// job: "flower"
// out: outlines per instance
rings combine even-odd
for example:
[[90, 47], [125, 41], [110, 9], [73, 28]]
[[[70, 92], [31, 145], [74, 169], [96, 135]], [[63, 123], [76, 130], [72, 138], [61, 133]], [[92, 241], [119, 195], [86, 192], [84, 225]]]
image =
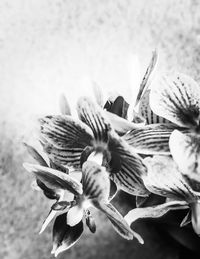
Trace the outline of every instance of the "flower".
[[37, 179], [38, 179], [51, 189], [58, 191], [60, 190], [70, 192], [74, 195], [74, 200], [71, 202], [65, 199], [65, 195], [54, 204], [51, 210], [59, 213], [54, 223], [53, 230], [53, 248], [52, 253], [56, 256], [60, 253], [68, 249], [78, 241], [82, 234], [83, 230], [83, 217], [86, 216], [86, 223], [92, 232], [95, 232], [96, 227], [93, 219], [88, 209], [91, 207], [95, 207], [104, 213], [108, 218], [117, 232], [123, 237], [127, 239], [133, 239], [133, 237], [137, 238], [140, 243], [143, 243], [142, 238], [132, 230], [122, 216], [109, 201], [110, 183], [105, 167], [99, 165], [93, 161], [85, 161], [82, 166], [82, 183], [80, 183], [66, 173], [44, 166], [24, 163], [24, 167], [30, 172], [34, 173]]
[[169, 210], [190, 209], [191, 211], [191, 220], [190, 219], [190, 215], [188, 212], [181, 224], [181, 226], [187, 225], [192, 219], [192, 225], [195, 232], [200, 236], [200, 179], [192, 180], [182, 173], [179, 169], [177, 165], [171, 157], [165, 156], [154, 156], [153, 158], [149, 157], [145, 158], [145, 163], [148, 169], [148, 174], [143, 178], [145, 185], [149, 191], [155, 194], [160, 195], [166, 197], [169, 201], [163, 204], [150, 207], [138, 208], [134, 209], [127, 214], [125, 218], [130, 224], [139, 218], [155, 218], [160, 217], [167, 213]]
[[[50, 159], [53, 161], [63, 165], [72, 166], [80, 169], [82, 164], [87, 160], [89, 160], [94, 156], [99, 159], [97, 164], [106, 166], [110, 179], [114, 181], [119, 188], [131, 194], [143, 196], [148, 195], [148, 192], [144, 186], [141, 175], [146, 173], [146, 168], [141, 159], [132, 149], [115, 131], [109, 121], [109, 117], [105, 111], [97, 104], [88, 98], [84, 97], [78, 100], [77, 108], [79, 119], [75, 119], [69, 115], [47, 116], [40, 120], [41, 128], [41, 142], [45, 151]], [[115, 116], [122, 120], [124, 120], [116, 115]]]
[[[133, 146], [136, 152], [143, 154], [161, 154], [168, 155], [170, 154], [169, 143], [169, 138], [171, 134], [175, 129], [187, 135], [187, 141], [182, 137], [183, 145], [181, 148], [188, 146], [186, 142], [194, 143], [194, 139], [198, 139], [200, 120], [200, 89], [198, 84], [191, 78], [183, 74], [177, 74], [173, 76], [168, 76], [162, 75], [157, 77], [157, 79], [153, 81], [149, 90], [147, 89], [140, 101], [140, 114], [145, 117], [149, 125], [130, 131], [124, 138], [129, 144]], [[174, 137], [174, 146], [179, 146], [176, 142]], [[194, 158], [197, 154], [193, 152], [193, 160], [195, 160]], [[188, 151], [185, 149], [183, 153]], [[196, 147], [198, 146], [196, 142]]]

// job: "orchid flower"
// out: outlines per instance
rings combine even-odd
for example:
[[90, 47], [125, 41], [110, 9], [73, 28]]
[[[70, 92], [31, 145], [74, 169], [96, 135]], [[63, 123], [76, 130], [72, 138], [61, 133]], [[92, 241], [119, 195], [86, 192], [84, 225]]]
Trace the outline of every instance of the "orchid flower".
[[75, 119], [69, 115], [47, 116], [40, 120], [41, 126], [41, 140], [44, 150], [52, 161], [67, 166], [71, 166], [80, 169], [84, 162], [92, 157], [96, 157], [98, 164], [101, 165], [106, 166], [110, 179], [121, 189], [131, 194], [145, 196], [149, 193], [144, 186], [141, 175], [146, 173], [146, 168], [142, 162], [142, 159], [132, 149], [115, 131], [109, 121], [107, 114], [98, 104], [85, 97], [79, 100], [77, 107], [78, 115], [80, 119]]
[[24, 163], [24, 167], [30, 172], [34, 173], [37, 179], [44, 183], [49, 188], [59, 191], [60, 190], [70, 192], [75, 195], [72, 203], [65, 199], [65, 195], [52, 206], [52, 210], [59, 213], [54, 223], [53, 230], [53, 248], [52, 253], [56, 256], [60, 253], [70, 248], [74, 244], [76, 243], [82, 234], [83, 230], [83, 217], [86, 216], [86, 223], [92, 232], [95, 232], [96, 228], [94, 220], [88, 210], [90, 207], [94, 207], [103, 212], [108, 217], [114, 228], [123, 238], [129, 239], [137, 238], [140, 243], [143, 243], [142, 238], [132, 230], [122, 216], [109, 201], [110, 183], [105, 167], [99, 165], [93, 161], [87, 161], [83, 163], [82, 170], [82, 183], [79, 182], [65, 173], [45, 166]]
[[[183, 146], [186, 147], [186, 142], [190, 139], [189, 142], [192, 143], [195, 135], [198, 139], [200, 119], [200, 86], [191, 78], [183, 74], [178, 74], [173, 76], [158, 76], [156, 80], [153, 81], [149, 90], [147, 89], [140, 101], [140, 112], [150, 124], [140, 128], [130, 131], [124, 138], [130, 145], [134, 147], [135, 151], [142, 154], [159, 154], [168, 155], [170, 154], [169, 143], [169, 138], [172, 132], [176, 129], [185, 134], [187, 134], [187, 141], [185, 138]], [[195, 156], [196, 152], [192, 154]]]
[[146, 165], [148, 169], [148, 174], [143, 178], [145, 185], [149, 191], [155, 194], [166, 197], [169, 201], [163, 204], [150, 207], [138, 208], [134, 209], [127, 214], [125, 218], [130, 224], [140, 218], [156, 218], [162, 216], [171, 210], [190, 209], [191, 213], [191, 220], [189, 211], [186, 216], [182, 221], [181, 226], [184, 226], [192, 221], [192, 225], [195, 232], [200, 236], [200, 179], [191, 181], [191, 180], [179, 170], [178, 166], [171, 157], [165, 156], [154, 156], [153, 158], [149, 157], [144, 159]]

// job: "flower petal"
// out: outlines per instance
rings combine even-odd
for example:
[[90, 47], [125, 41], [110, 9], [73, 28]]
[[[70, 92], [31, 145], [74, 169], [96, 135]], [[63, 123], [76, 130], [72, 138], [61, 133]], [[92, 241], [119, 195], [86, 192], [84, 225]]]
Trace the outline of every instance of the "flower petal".
[[111, 221], [112, 225], [118, 234], [119, 234], [124, 238], [129, 240], [135, 238], [142, 244], [144, 243], [143, 240], [140, 235], [133, 231], [127, 223], [125, 219], [123, 217], [112, 204], [108, 203], [107, 204], [103, 203], [96, 203], [95, 206], [96, 207], [104, 213], [106, 214], [110, 221]]
[[150, 154], [170, 154], [169, 145], [169, 137], [176, 127], [177, 129], [176, 125], [172, 124], [151, 124], [142, 127], [138, 129], [132, 130], [123, 136], [123, 138], [127, 143], [133, 147], [135, 152], [137, 153], [149, 155]]
[[53, 230], [53, 248], [51, 253], [55, 255], [56, 256], [62, 252], [65, 251], [71, 247], [78, 241], [81, 236], [83, 232], [83, 222], [81, 221], [76, 225], [72, 227], [73, 226], [66, 225], [66, 213], [57, 217], [54, 223]]
[[143, 95], [140, 101], [139, 106], [139, 111], [138, 111], [141, 116], [145, 118], [147, 124], [162, 123], [171, 123], [171, 122], [164, 118], [160, 116], [159, 116], [153, 112], [150, 106], [149, 99], [150, 94], [151, 90], [147, 90]]
[[35, 148], [30, 145], [29, 145], [26, 143], [24, 143], [24, 144], [27, 149], [29, 153], [40, 165], [44, 166], [49, 167], [46, 161], [45, 160], [39, 153]]
[[67, 212], [67, 217], [66, 221], [69, 226], [75, 226], [77, 224], [81, 221], [82, 221], [82, 220], [84, 213], [82, 206], [77, 205], [69, 209], [68, 214]]
[[104, 106], [105, 109], [110, 112], [117, 115], [122, 118], [127, 119], [127, 113], [129, 105], [122, 96], [118, 96], [114, 101], [113, 103], [108, 103], [111, 105]]
[[77, 107], [78, 114], [80, 119], [89, 126], [92, 130], [96, 141], [98, 141], [107, 142], [108, 138], [108, 130], [109, 132], [111, 126], [106, 117], [104, 113], [102, 108], [97, 104], [93, 102], [88, 98], [87, 97], [83, 97], [79, 99]]
[[124, 218], [128, 223], [130, 225], [137, 220], [141, 218], [158, 218], [166, 214], [168, 211], [173, 210], [185, 209], [188, 208], [188, 204], [184, 201], [172, 201], [163, 204], [149, 207], [140, 208], [136, 208], [128, 212], [128, 213]]
[[192, 134], [188, 135], [184, 134], [177, 130], [176, 130], [171, 134], [169, 144], [171, 152], [172, 155], [180, 170], [184, 173], [189, 175], [193, 173], [199, 173], [200, 171], [200, 138], [198, 135], [194, 135]]
[[[112, 132], [112, 136], [110, 133], [109, 149], [111, 153], [112, 158], [110, 162], [110, 168], [111, 172], [110, 177], [115, 182], [118, 187], [124, 191], [134, 195], [138, 195], [145, 196], [149, 193], [145, 187], [142, 179], [142, 175], [146, 173], [146, 168], [141, 159], [124, 140], [119, 137], [116, 133]], [[117, 161], [118, 165], [118, 169], [115, 165]]]
[[187, 127], [195, 127], [199, 125], [200, 107], [200, 92], [198, 84], [190, 77], [183, 74], [178, 74], [172, 77], [162, 76], [160, 77], [152, 83], [152, 86], [150, 96], [150, 105], [153, 111], [158, 115], [163, 117], [180, 126]]
[[111, 124], [112, 128], [120, 135], [124, 135], [126, 133], [130, 130], [136, 129], [142, 126], [142, 123], [136, 123], [130, 122], [127, 120], [122, 118], [115, 114], [111, 113], [107, 111], [104, 111]]
[[24, 166], [27, 170], [28, 171], [35, 174], [37, 178], [38, 179], [43, 182], [46, 186], [52, 189], [62, 189], [67, 190], [76, 195], [78, 194], [82, 194], [82, 185], [77, 180], [62, 172], [49, 168], [43, 166], [25, 163], [24, 162]]
[[85, 212], [86, 224], [92, 233], [95, 233], [96, 231], [96, 226], [95, 221], [89, 210], [87, 209]]
[[192, 215], [191, 220], [192, 218], [192, 225], [195, 232], [199, 237], [200, 235], [200, 202], [195, 202], [191, 204]]
[[75, 120], [70, 116], [66, 116], [47, 116], [40, 120], [41, 124], [41, 141], [45, 151], [52, 160], [65, 165], [80, 166], [80, 157], [83, 149], [87, 146], [92, 144], [93, 138], [93, 134], [90, 128], [79, 120]]
[[170, 157], [162, 156], [155, 156], [152, 158], [149, 157], [144, 159], [144, 161], [148, 169], [148, 174], [143, 176], [144, 183], [148, 190], [153, 193], [166, 197], [171, 198], [177, 200], [182, 200], [190, 202], [196, 199], [196, 194], [192, 189], [187, 182], [184, 177], [178, 169], [174, 161]]
[[39, 234], [42, 234], [52, 220], [53, 220], [55, 216], [59, 214], [59, 212], [51, 209], [48, 215], [44, 221], [43, 223], [40, 231]]
[[65, 115], [71, 115], [71, 111], [70, 106], [67, 100], [65, 95], [63, 93], [60, 97], [60, 109], [62, 114]]
[[108, 200], [110, 191], [110, 182], [109, 175], [105, 168], [105, 167], [100, 166], [96, 163], [92, 161], [86, 161], [83, 165], [82, 169], [83, 175], [82, 181], [83, 185], [83, 190], [84, 194], [87, 199], [96, 200]]
[[155, 71], [156, 63], [157, 65], [158, 56], [156, 51], [153, 51], [149, 66], [148, 66], [144, 76], [140, 85], [139, 91], [137, 96], [135, 106], [137, 105], [142, 97], [143, 93], [144, 94], [148, 87], [150, 83], [150, 80], [154, 71]]
[[182, 221], [180, 225], [180, 227], [183, 227], [191, 223], [191, 211], [189, 210], [186, 215]]

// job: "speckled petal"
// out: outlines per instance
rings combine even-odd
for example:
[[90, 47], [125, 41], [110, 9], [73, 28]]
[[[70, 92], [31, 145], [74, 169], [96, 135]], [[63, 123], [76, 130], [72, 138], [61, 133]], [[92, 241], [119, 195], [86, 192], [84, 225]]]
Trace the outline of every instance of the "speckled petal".
[[195, 173], [199, 174], [200, 172], [200, 138], [198, 135], [190, 134], [184, 134], [177, 130], [175, 130], [170, 137], [169, 145], [170, 147], [171, 153], [180, 170], [185, 174], [192, 175], [190, 174]]
[[187, 127], [195, 127], [199, 125], [200, 107], [200, 88], [198, 84], [190, 77], [183, 74], [177, 74], [170, 77], [164, 76], [160, 76], [155, 80], [153, 81], [150, 94], [150, 105], [153, 111], [158, 115], [163, 117], [180, 126]]
[[52, 189], [60, 189], [67, 190], [71, 192], [76, 195], [78, 194], [82, 194], [82, 185], [77, 180], [62, 172], [58, 171], [54, 169], [48, 168], [43, 166], [25, 163], [24, 166], [29, 172], [34, 173], [37, 178], [38, 179], [43, 182], [46, 186]]
[[67, 250], [71, 247], [78, 241], [81, 236], [83, 232], [83, 222], [81, 221], [73, 227], [66, 224], [66, 213], [57, 217], [54, 223], [53, 230], [53, 248], [51, 253], [55, 255], [55, 257], [62, 252], [66, 251]]
[[109, 122], [105, 115], [103, 110], [98, 104], [94, 102], [90, 99], [86, 97], [81, 97], [78, 102], [77, 107], [78, 114], [80, 119], [89, 126], [92, 130], [96, 141], [107, 142], [108, 138], [108, 131], [109, 131], [111, 127]]
[[150, 207], [138, 208], [136, 208], [128, 212], [128, 213], [125, 217], [125, 219], [129, 225], [130, 225], [137, 220], [143, 218], [157, 218], [161, 217], [167, 213], [168, 211], [173, 210], [186, 209], [189, 207], [186, 201], [172, 201], [163, 204]]
[[196, 194], [189, 185], [183, 175], [178, 169], [175, 163], [172, 158], [164, 156], [155, 156], [152, 158], [149, 157], [144, 159], [144, 163], [145, 163], [148, 169], [148, 174], [143, 177], [144, 183], [148, 190], [153, 193], [166, 197], [171, 198], [177, 200], [181, 200], [190, 202], [196, 199], [197, 195]]
[[85, 124], [79, 120], [75, 120], [70, 116], [63, 115], [61, 116], [49, 116], [45, 117], [40, 120], [41, 126], [41, 142], [43, 146], [44, 150], [53, 161], [60, 163], [64, 165], [75, 166], [80, 166], [80, 157], [83, 149], [87, 146], [92, 144], [93, 138], [93, 134], [90, 128]]

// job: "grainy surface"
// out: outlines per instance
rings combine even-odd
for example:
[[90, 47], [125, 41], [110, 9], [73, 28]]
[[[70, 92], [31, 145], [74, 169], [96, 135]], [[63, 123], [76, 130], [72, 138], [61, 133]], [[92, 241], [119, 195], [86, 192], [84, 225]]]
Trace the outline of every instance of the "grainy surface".
[[[157, 48], [160, 54], [159, 70], [178, 70], [189, 74], [199, 81], [200, 63], [200, 1], [178, 0], [125, 1], [113, 0], [106, 1], [88, 0], [74, 1], [46, 0], [18, 0], [12, 1], [0, 0], [0, 7], [0, 123], [0, 206], [1, 210], [0, 223], [0, 257], [4, 259], [45, 259], [50, 258], [51, 244], [50, 226], [42, 236], [37, 234], [50, 205], [41, 194], [30, 189], [31, 177], [22, 167], [23, 161], [31, 161], [21, 142], [32, 139], [32, 130], [34, 120], [38, 115], [58, 112], [57, 102], [61, 92], [65, 92], [72, 103], [81, 92], [86, 92], [85, 87], [89, 87], [94, 81], [106, 89], [121, 88], [123, 93], [130, 95], [128, 89], [136, 87], [139, 79], [147, 64], [153, 49]], [[177, 258], [176, 252], [169, 244], [164, 242], [154, 228], [140, 223], [134, 224], [137, 231], [144, 236], [145, 246], [138, 245], [136, 241], [128, 242], [118, 237], [102, 214], [96, 214], [98, 230], [95, 236], [86, 230], [83, 237], [76, 246], [59, 257], [72, 259], [77, 258], [91, 259], [96, 258], [138, 258], [142, 259]]]

